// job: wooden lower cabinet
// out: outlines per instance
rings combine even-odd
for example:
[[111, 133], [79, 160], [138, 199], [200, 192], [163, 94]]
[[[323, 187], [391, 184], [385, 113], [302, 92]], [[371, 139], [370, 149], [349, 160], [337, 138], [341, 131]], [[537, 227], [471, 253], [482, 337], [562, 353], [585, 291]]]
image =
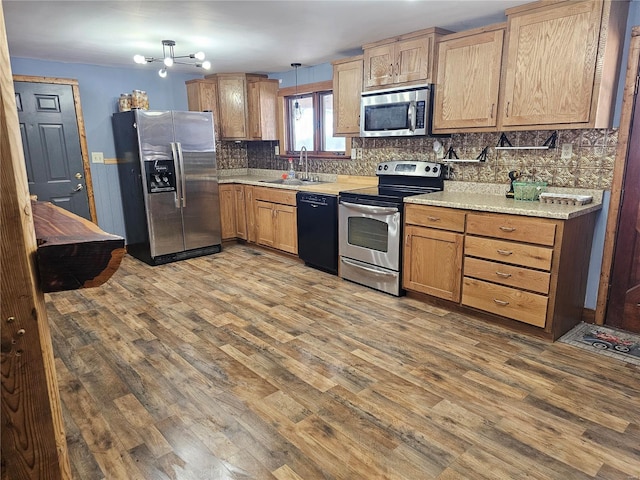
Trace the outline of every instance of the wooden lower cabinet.
[[237, 184], [223, 184], [219, 186], [220, 209], [221, 217], [221, 234], [222, 240], [237, 238], [248, 240], [247, 225], [247, 218], [245, 196], [245, 186]]
[[479, 212], [428, 206], [407, 204], [405, 212], [405, 239], [403, 285], [405, 289], [449, 300], [462, 306], [539, 328], [543, 336], [555, 340], [582, 320], [590, 254], [596, 212], [565, 220]]
[[460, 300], [463, 235], [457, 233], [416, 226], [407, 226], [405, 230], [405, 247], [403, 277], [403, 288], [458, 302]]
[[297, 235], [297, 212], [295, 191], [283, 190], [271, 188], [255, 187], [253, 191], [255, 204], [254, 210], [255, 220], [256, 243], [294, 254], [298, 254]]

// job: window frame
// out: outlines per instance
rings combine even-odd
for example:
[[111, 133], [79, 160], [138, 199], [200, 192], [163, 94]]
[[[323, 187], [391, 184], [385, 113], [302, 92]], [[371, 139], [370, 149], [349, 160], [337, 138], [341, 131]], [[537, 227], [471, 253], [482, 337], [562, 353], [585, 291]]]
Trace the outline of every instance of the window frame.
[[[286, 87], [278, 90], [278, 134], [280, 145], [280, 156], [286, 156], [299, 155], [299, 151], [289, 150], [290, 144], [289, 133], [291, 117], [288, 106], [288, 97], [299, 97], [312, 95], [314, 108], [315, 112], [320, 112], [320, 96], [322, 93], [329, 92], [333, 94], [333, 80], [318, 82], [308, 84], [300, 85], [296, 87]], [[309, 151], [308, 155], [311, 157], [327, 159], [343, 159], [350, 158], [351, 152], [351, 142], [349, 137], [345, 137], [345, 153], [318, 151]], [[314, 130], [314, 145], [322, 145], [322, 130], [316, 126]], [[344, 135], [333, 135], [337, 137], [343, 137]]]

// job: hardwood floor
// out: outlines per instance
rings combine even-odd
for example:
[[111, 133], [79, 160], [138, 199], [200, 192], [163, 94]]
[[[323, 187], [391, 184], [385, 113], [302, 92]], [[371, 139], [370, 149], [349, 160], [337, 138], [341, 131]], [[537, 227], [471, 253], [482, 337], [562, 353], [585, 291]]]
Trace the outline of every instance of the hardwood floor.
[[530, 337], [408, 298], [395, 298], [314, 270], [286, 257], [244, 245], [229, 245], [219, 254], [151, 268], [127, 255], [114, 277], [102, 287], [46, 295], [72, 468], [76, 479], [408, 479], [640, 479], [640, 368], [567, 345]]

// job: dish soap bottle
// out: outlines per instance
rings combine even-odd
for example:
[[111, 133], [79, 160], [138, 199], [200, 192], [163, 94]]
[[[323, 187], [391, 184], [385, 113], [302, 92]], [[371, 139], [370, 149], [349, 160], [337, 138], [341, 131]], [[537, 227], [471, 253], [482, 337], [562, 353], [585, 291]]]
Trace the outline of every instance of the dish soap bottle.
[[288, 159], [289, 163], [289, 166], [288, 179], [295, 179], [295, 171], [293, 165], [293, 159], [291, 158]]

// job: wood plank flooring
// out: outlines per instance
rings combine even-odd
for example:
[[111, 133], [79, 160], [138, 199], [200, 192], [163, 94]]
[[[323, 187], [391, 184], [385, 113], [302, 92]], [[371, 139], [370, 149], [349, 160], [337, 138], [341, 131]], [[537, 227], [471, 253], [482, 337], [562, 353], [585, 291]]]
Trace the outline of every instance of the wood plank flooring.
[[344, 479], [640, 479], [640, 368], [564, 344], [551, 343], [407, 298], [396, 298], [312, 269], [292, 259], [249, 246], [231, 244], [218, 254], [151, 268], [127, 255], [113, 279], [97, 288], [46, 295], [72, 467], [75, 479], [272, 479], [283, 480]]

